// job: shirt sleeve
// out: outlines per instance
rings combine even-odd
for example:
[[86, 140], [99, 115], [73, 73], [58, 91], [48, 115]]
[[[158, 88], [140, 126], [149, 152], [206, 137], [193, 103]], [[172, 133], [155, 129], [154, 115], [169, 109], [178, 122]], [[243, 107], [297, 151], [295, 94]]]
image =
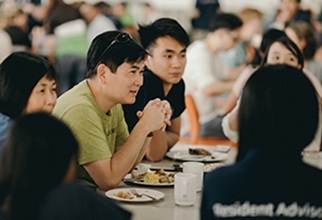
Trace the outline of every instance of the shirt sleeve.
[[109, 158], [113, 155], [114, 146], [108, 146], [107, 139], [106, 140], [107, 135], [116, 135], [116, 130], [110, 131], [115, 134], [105, 134], [104, 130], [103, 123], [99, 115], [89, 106], [80, 106], [75, 106], [66, 112], [62, 118], [71, 128], [79, 143], [80, 148], [79, 159], [79, 164], [82, 165], [91, 162], [104, 159]]

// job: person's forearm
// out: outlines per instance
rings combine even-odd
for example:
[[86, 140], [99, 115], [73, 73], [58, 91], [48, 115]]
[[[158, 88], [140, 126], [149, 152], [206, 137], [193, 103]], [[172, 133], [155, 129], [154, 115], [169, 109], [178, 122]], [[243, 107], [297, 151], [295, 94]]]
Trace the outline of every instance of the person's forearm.
[[147, 152], [147, 150], [151, 142], [152, 137], [147, 137], [143, 147], [142, 147], [138, 157], [132, 169], [134, 169], [136, 165], [140, 163], [145, 156]]
[[98, 162], [98, 166], [87, 167], [86, 169], [90, 174], [99, 187], [105, 190], [113, 188], [117, 186], [127, 173], [131, 171], [136, 164], [140, 157], [140, 160], [146, 152], [146, 148], [144, 148], [144, 144], [147, 138], [147, 134], [151, 131], [139, 123], [134, 128], [131, 133], [131, 134], [123, 145], [118, 147], [118, 149], [111, 158], [107, 160], [103, 160]]
[[167, 134], [165, 131], [159, 130], [155, 132], [154, 133], [154, 134], [149, 145], [147, 149], [146, 156], [147, 159], [154, 162], [156, 161], [160, 161], [168, 150], [167, 138]]
[[147, 152], [146, 156], [148, 160], [154, 161], [158, 161], [162, 159], [169, 149], [175, 145], [179, 139], [180, 133], [181, 121], [180, 116], [176, 118], [171, 120], [171, 126], [167, 126], [166, 131], [159, 130], [155, 132], [148, 149]]

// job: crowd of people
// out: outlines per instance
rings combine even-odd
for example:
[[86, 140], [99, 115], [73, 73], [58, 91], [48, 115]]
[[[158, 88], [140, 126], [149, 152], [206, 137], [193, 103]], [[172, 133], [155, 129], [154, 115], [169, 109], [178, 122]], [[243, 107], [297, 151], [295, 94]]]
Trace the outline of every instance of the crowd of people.
[[[192, 19], [193, 31], [188, 33], [178, 21], [153, 12], [153, 7], [147, 3], [143, 5], [148, 13], [147, 23], [138, 24], [128, 10], [125, 1], [112, 6], [104, 2], [67, 4], [62, 0], [49, 0], [45, 7], [36, 2], [23, 5], [3, 4], [0, 26], [0, 207], [0, 219], [131, 219], [131, 214], [94, 191], [98, 189], [106, 191], [117, 187], [122, 180], [144, 158], [151, 161], [160, 161], [182, 136], [188, 135], [185, 95], [190, 94], [195, 101], [199, 116], [200, 136], [211, 136], [230, 140], [237, 143], [238, 155], [234, 165], [217, 169], [208, 175], [204, 185], [200, 215], [201, 219], [250, 218], [290, 218], [279, 207], [292, 204], [312, 210], [291, 216], [300, 219], [312, 219], [316, 209], [322, 209], [320, 196], [322, 180], [322, 171], [304, 164], [301, 160], [301, 153], [306, 150], [321, 151], [322, 63], [319, 59], [319, 22], [312, 13], [301, 9], [301, 0], [282, 0], [275, 17], [268, 23], [264, 25], [262, 13], [254, 8], [246, 8], [235, 14], [221, 11], [219, 1], [196, 1], [196, 10]], [[246, 206], [258, 210], [255, 215], [237, 211]]]

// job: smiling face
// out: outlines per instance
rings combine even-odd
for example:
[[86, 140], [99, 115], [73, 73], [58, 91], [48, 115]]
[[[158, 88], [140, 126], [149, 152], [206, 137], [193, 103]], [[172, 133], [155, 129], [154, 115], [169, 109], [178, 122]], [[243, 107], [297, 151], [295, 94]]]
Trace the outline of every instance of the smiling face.
[[182, 77], [186, 63], [186, 46], [184, 46], [171, 37], [167, 36], [165, 37], [161, 37], [157, 39], [155, 43], [149, 49], [149, 53], [152, 55], [147, 57], [146, 65], [148, 68], [150, 70], [162, 80], [166, 91], [168, 89], [165, 87], [172, 87], [173, 84], [179, 83]]
[[50, 113], [52, 112], [54, 107], [56, 103], [57, 97], [56, 89], [57, 85], [55, 80], [49, 79], [46, 75], [41, 78], [33, 89], [31, 94], [28, 100], [26, 108], [24, 112], [25, 113], [27, 114], [40, 111], [44, 111]]
[[289, 50], [282, 44], [278, 42], [275, 42], [270, 46], [267, 57], [267, 64], [275, 65], [278, 64], [286, 64], [293, 67], [298, 68], [299, 68], [299, 62], [297, 57]]
[[134, 63], [133, 64], [125, 62], [118, 67], [115, 73], [111, 72], [108, 67], [105, 66], [105, 80], [106, 78], [104, 89], [106, 90], [107, 100], [110, 100], [112, 105], [119, 104], [119, 103], [124, 104], [132, 104], [136, 101], [136, 96], [139, 90], [143, 83], [143, 79], [144, 61], [140, 62]]

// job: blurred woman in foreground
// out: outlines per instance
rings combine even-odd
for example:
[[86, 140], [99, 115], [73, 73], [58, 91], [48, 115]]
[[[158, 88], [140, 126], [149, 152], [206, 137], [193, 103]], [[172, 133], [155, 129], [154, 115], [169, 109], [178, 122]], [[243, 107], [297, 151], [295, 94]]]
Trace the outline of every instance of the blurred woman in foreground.
[[238, 126], [240, 136], [237, 162], [233, 165], [216, 169], [206, 177], [202, 198], [201, 215], [201, 220], [212, 219], [243, 219], [312, 219], [319, 218], [321, 214], [322, 202], [320, 196], [322, 192], [322, 171], [303, 163], [301, 156], [301, 152], [313, 139], [317, 129], [319, 120], [319, 104], [315, 89], [310, 81], [301, 70], [286, 65], [265, 66], [257, 70], [246, 83], [242, 95], [239, 110]]
[[80, 184], [74, 183], [76, 168], [76, 160], [78, 152], [78, 143], [69, 128], [59, 120], [45, 113], [33, 113], [22, 117], [15, 122], [6, 140], [0, 166], [0, 204], [2, 217], [7, 220], [20, 220], [24, 219], [43, 220], [51, 220], [58, 219], [62, 220], [73, 219], [83, 220], [98, 219], [130, 219], [131, 214], [123, 210], [107, 199], [88, 188]]

